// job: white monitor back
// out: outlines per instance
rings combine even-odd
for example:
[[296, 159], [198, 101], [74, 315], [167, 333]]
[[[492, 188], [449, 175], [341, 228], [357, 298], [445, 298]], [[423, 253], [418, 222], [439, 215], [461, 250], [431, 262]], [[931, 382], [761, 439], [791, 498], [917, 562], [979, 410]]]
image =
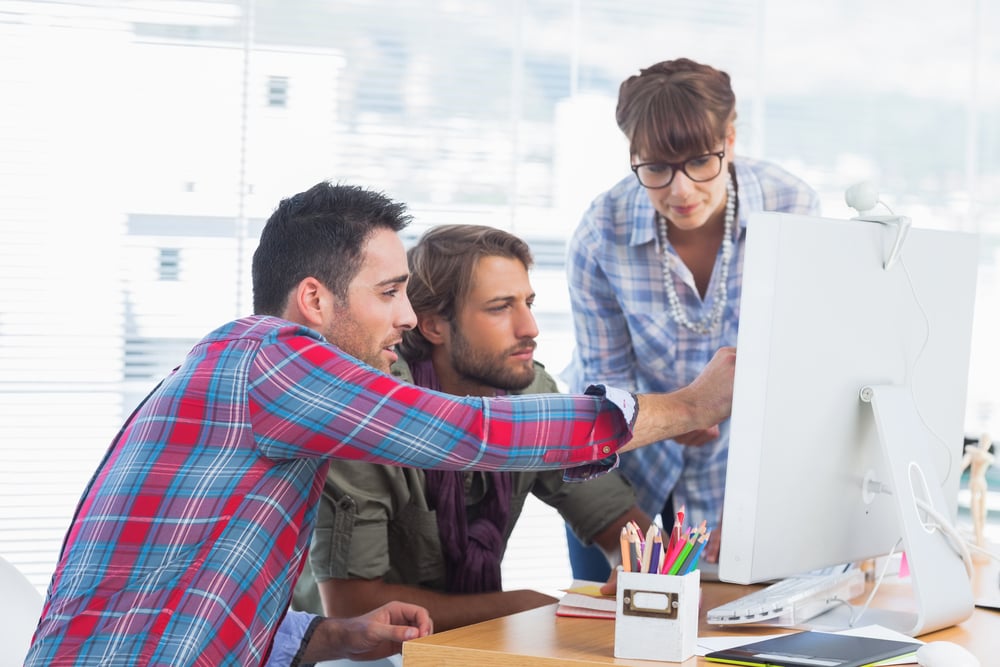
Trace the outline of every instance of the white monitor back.
[[978, 258], [978, 238], [966, 233], [911, 229], [897, 261], [888, 269], [882, 268], [896, 236], [895, 228], [871, 222], [829, 219], [776, 213], [758, 213], [749, 219], [744, 272], [719, 575], [725, 581], [748, 583], [784, 577], [827, 566], [888, 554], [899, 541], [900, 527], [891, 496], [871, 492], [866, 477], [880, 484], [888, 478], [870, 405], [859, 400], [859, 391], [866, 385], [907, 386], [919, 414], [918, 426], [951, 518], [955, 516], [961, 465], [973, 307]]

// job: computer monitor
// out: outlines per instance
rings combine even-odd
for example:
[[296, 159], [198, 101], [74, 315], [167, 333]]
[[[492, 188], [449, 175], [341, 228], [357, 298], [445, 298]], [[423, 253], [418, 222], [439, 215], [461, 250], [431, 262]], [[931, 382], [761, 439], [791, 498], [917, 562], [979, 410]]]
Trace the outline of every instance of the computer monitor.
[[950, 521], [956, 517], [979, 243], [973, 234], [912, 228], [861, 220], [842, 220], [776, 213], [757, 213], [748, 222], [719, 571], [721, 580], [738, 583], [766, 581], [906, 550], [915, 597], [915, 613], [880, 617], [875, 621], [914, 635], [964, 620], [974, 609], [964, 562], [941, 530], [929, 527], [927, 504]]

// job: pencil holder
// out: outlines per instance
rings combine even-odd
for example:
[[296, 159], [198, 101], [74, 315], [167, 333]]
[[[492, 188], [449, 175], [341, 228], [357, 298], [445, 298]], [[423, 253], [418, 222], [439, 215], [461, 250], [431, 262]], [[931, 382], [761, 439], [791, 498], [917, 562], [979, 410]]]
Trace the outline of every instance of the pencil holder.
[[682, 662], [695, 654], [697, 640], [700, 587], [700, 571], [696, 570], [682, 576], [618, 571], [614, 657], [621, 658]]

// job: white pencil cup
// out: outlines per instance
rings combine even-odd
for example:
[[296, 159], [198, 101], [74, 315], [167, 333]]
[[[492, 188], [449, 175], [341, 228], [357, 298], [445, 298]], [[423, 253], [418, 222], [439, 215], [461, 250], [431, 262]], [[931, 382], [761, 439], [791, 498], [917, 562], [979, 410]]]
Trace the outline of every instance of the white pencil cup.
[[700, 571], [696, 570], [683, 576], [618, 571], [614, 657], [621, 658], [681, 662], [693, 656], [696, 650], [700, 593]]

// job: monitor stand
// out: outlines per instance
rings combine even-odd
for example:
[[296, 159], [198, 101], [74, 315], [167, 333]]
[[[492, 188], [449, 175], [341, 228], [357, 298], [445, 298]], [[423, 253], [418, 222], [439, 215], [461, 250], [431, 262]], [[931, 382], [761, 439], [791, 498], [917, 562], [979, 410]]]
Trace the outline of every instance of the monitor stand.
[[[902, 537], [902, 550], [906, 553], [916, 611], [910, 612], [869, 609], [862, 618], [864, 624], [876, 623], [913, 636], [952, 626], [971, 616], [974, 606], [970, 577], [961, 556], [949, 542], [951, 538], [926, 520], [927, 512], [919, 508], [918, 499], [936, 509], [939, 514], [946, 515], [944, 496], [938, 479], [926, 477], [934, 473], [926, 443], [926, 432], [909, 388], [885, 385], [863, 387], [861, 394], [862, 400], [871, 404], [889, 478], [883, 482], [894, 498]], [[824, 624], [820, 617], [816, 619], [819, 625]]]

